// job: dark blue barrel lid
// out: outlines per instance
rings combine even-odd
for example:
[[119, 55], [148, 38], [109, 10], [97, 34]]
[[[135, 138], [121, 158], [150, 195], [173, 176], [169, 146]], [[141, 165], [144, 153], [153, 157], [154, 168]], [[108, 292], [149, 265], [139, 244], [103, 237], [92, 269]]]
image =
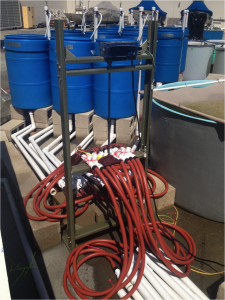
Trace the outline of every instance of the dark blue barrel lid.
[[102, 41], [107, 42], [119, 42], [124, 41], [128, 42], [129, 40], [129, 42], [138, 43], [138, 42], [132, 39], [121, 37], [117, 38], [119, 37], [116, 38], [108, 37], [107, 38], [101, 39], [96, 39], [96, 42], [104, 42]]
[[[71, 35], [70, 37], [70, 35], [66, 35], [65, 37], [64, 35], [64, 39], [65, 43], [67, 41], [82, 42], [91, 42], [93, 41], [89, 38], [91, 37], [84, 36], [86, 35], [82, 36], [78, 35], [78, 36]], [[51, 40], [55, 40], [55, 37], [52, 37]]]
[[49, 42], [47, 38], [43, 35], [33, 34], [20, 34], [16, 35], [6, 35], [4, 41], [4, 45], [6, 50], [9, 50], [19, 52], [39, 52], [46, 51], [48, 50]]
[[183, 32], [182, 27], [163, 27], [158, 29], [158, 33], [157, 38], [160, 39], [179, 39], [183, 37]]

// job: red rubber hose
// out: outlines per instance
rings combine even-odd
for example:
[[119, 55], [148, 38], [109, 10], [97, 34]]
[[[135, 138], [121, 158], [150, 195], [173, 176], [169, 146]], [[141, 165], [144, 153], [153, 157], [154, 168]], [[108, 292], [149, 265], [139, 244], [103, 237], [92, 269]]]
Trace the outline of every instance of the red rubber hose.
[[[154, 214], [151, 203], [151, 198], [158, 198], [163, 196], [168, 190], [168, 185], [165, 179], [149, 169], [146, 176], [143, 167], [139, 159], [134, 158], [126, 161], [126, 163], [121, 160], [118, 164], [106, 167], [100, 170], [96, 168], [91, 172], [99, 177], [102, 181], [108, 194], [97, 190], [90, 184], [86, 190], [81, 192], [82, 198], [74, 198], [75, 210], [75, 216], [84, 212], [88, 205], [88, 200], [97, 199], [107, 200], [109, 195], [117, 216], [122, 236], [122, 243], [110, 240], [103, 239], [99, 239], [87, 242], [75, 248], [70, 254], [68, 258], [63, 278], [63, 284], [66, 294], [71, 299], [75, 298], [70, 292], [67, 285], [69, 281], [77, 295], [82, 299], [87, 299], [91, 297], [106, 299], [112, 297], [114, 293], [123, 288], [129, 283], [138, 271], [138, 275], [137, 280], [132, 289], [122, 299], [129, 298], [137, 288], [142, 278], [145, 265], [145, 250], [146, 248], [156, 256], [176, 275], [182, 277], [188, 276], [190, 272], [190, 263], [193, 261], [196, 254], [196, 247], [192, 238], [186, 231], [179, 227], [168, 223], [155, 221]], [[25, 206], [30, 196], [36, 191], [33, 204], [35, 211], [39, 217], [27, 216], [36, 220], [42, 220], [55, 221], [68, 217], [61, 212], [66, 208], [66, 198], [61, 205], [48, 206], [47, 199], [50, 191], [64, 175], [64, 165], [62, 165], [47, 177], [30, 192], [24, 201]], [[88, 288], [80, 279], [78, 274], [78, 270], [81, 265], [90, 259], [103, 256], [111, 265], [113, 269], [119, 267], [121, 271], [117, 283], [103, 291], [95, 291]], [[188, 255], [177, 241], [173, 238], [171, 230], [175, 230], [186, 240], [188, 247]], [[127, 236], [118, 201], [123, 201], [129, 235]], [[151, 174], [157, 177], [164, 183], [165, 187], [164, 191], [156, 194], [156, 183]], [[171, 264], [177, 264], [186, 266], [186, 270], [183, 274], [175, 269]], [[71, 164], [78, 164], [81, 158], [79, 154], [75, 154], [71, 159]], [[135, 247], [139, 248], [133, 269], [131, 269]], [[40, 204], [43, 200], [44, 207], [48, 209], [50, 213], [41, 211]], [[172, 242], [175, 250], [171, 249], [166, 242], [166, 240]], [[82, 202], [85, 203], [82, 209], [77, 210], [78, 204]], [[100, 148], [95, 148], [89, 151], [99, 152]], [[120, 252], [124, 255], [123, 260], [119, 257]], [[80, 255], [86, 255], [80, 261], [79, 259]], [[150, 215], [150, 222], [146, 216]], [[151, 188], [148, 186], [151, 182]], [[167, 257], [165, 258], [163, 251]]]

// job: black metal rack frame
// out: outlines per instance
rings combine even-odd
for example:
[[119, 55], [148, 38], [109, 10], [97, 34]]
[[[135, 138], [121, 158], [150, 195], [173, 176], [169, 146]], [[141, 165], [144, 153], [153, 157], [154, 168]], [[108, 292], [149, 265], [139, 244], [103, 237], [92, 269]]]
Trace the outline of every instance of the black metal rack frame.
[[[136, 65], [132, 66], [118, 67], [109, 66], [101, 68], [84, 69], [66, 70], [66, 64], [86, 63], [103, 62], [107, 62], [102, 56], [76, 57], [64, 47], [64, 43], [63, 20], [55, 20], [55, 33], [57, 60], [59, 91], [62, 129], [63, 153], [65, 173], [66, 197], [68, 236], [63, 235], [63, 239], [69, 251], [70, 251], [76, 247], [75, 238], [75, 229], [74, 206], [71, 174], [80, 173], [90, 170], [86, 163], [71, 167], [70, 145], [67, 89], [66, 77], [71, 76], [107, 73], [145, 70], [144, 98], [143, 103], [143, 110], [141, 134], [141, 149], [135, 153], [138, 158], [145, 158], [144, 165], [146, 173], [147, 171], [149, 150], [150, 144], [150, 128], [152, 104], [153, 86], [155, 66], [156, 49], [158, 25], [158, 21], [148, 21], [148, 34], [147, 39], [142, 45], [142, 49], [135, 58], [135, 60], [146, 60], [145, 64]], [[107, 222], [103, 221], [76, 231], [76, 240], [83, 238], [90, 235], [116, 226], [117, 224], [114, 220], [110, 219]], [[115, 61], [118, 59], [114, 59], [111, 61]]]

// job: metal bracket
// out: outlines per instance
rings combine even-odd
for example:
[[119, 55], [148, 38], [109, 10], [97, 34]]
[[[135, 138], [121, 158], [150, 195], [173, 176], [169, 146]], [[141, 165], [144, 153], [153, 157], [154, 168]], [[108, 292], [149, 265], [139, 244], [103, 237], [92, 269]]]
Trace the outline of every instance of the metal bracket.
[[73, 54], [67, 49], [66, 50], [66, 59], [71, 60], [72, 60], [77, 57]]
[[138, 55], [145, 53], [147, 50], [147, 40], [146, 40], [139, 46], [142, 47], [142, 50], [138, 51]]

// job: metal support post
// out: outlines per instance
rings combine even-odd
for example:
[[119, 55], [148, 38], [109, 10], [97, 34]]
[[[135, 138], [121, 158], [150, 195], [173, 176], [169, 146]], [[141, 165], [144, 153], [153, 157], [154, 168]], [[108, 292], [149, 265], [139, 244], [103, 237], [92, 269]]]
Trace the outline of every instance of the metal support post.
[[148, 160], [150, 148], [150, 135], [152, 107], [153, 86], [155, 67], [155, 62], [156, 52], [157, 42], [158, 24], [158, 20], [152, 22], [152, 38], [153, 42], [150, 46], [150, 53], [151, 53], [153, 58], [152, 61], [152, 69], [149, 71], [151, 72], [150, 81], [151, 84], [149, 88], [149, 94], [147, 99], [148, 103], [148, 112], [147, 127], [146, 146], [146, 152], [145, 167], [145, 171], [147, 175]]
[[67, 216], [68, 234], [68, 242], [71, 249], [75, 249], [75, 229], [74, 206], [72, 186], [71, 163], [70, 149], [69, 126], [68, 110], [67, 91], [66, 73], [65, 56], [64, 40], [63, 25], [63, 20], [55, 20], [55, 37], [56, 43], [57, 61], [58, 73], [59, 91], [60, 103], [61, 119], [62, 129], [63, 151], [64, 164], [65, 176], [65, 181], [66, 187], [65, 191], [66, 197]]
[[[147, 70], [146, 69], [145, 74], [144, 94], [143, 105], [142, 124], [141, 135], [141, 142], [142, 150], [144, 150], [144, 148], [146, 145], [146, 136], [147, 124], [147, 120], [148, 114], [147, 116], [148, 108], [148, 96], [150, 93], [149, 88], [150, 90], [151, 80], [151, 70]], [[148, 23], [147, 48], [147, 54], [149, 54], [150, 46], [150, 41], [152, 29], [151, 27], [152, 23], [150, 20]], [[148, 64], [152, 61], [149, 59], [148, 59], [146, 60], [146, 64]]]

